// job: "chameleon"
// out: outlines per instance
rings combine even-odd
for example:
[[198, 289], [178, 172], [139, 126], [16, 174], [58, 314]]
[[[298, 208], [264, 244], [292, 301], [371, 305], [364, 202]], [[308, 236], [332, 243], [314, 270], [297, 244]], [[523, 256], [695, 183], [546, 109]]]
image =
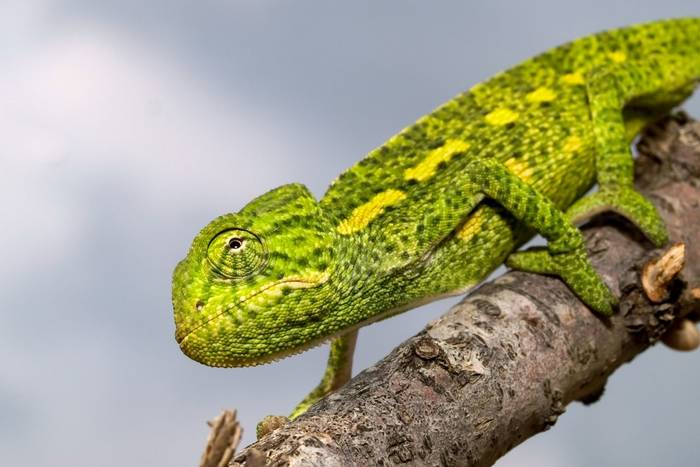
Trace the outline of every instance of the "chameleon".
[[[618, 299], [591, 266], [578, 225], [602, 211], [615, 211], [633, 223], [657, 247], [668, 241], [665, 226], [653, 205], [633, 188], [633, 156], [630, 144], [637, 133], [691, 96], [700, 79], [700, 17], [663, 20], [601, 32], [569, 42], [527, 60], [470, 88], [409, 125], [336, 178], [318, 201], [303, 184], [289, 183], [257, 197], [237, 212], [223, 215], [208, 223], [194, 239], [185, 259], [176, 265], [171, 288], [177, 341], [184, 354], [209, 367], [244, 367], [272, 362], [330, 341], [328, 363], [320, 384], [292, 411], [291, 420], [349, 380], [358, 328], [430, 301], [470, 290], [504, 262], [511, 268], [559, 277], [594, 313], [612, 315]], [[518, 251], [519, 247], [536, 233], [547, 239], [547, 246]]]

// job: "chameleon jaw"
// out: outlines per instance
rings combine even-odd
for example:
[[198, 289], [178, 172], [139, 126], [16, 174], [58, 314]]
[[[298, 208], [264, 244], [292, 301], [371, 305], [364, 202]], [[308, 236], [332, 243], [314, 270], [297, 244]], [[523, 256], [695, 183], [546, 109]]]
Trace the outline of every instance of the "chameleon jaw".
[[226, 359], [225, 363], [211, 360], [208, 355], [200, 354], [194, 349], [187, 345], [193, 335], [199, 330], [206, 327], [212, 322], [229, 313], [233, 312], [247, 301], [266, 293], [278, 294], [282, 287], [299, 288], [311, 288], [322, 284], [328, 280], [329, 275], [325, 273], [313, 276], [296, 276], [276, 281], [247, 296], [243, 297], [234, 305], [228, 307], [205, 320], [185, 330], [177, 329], [175, 338], [183, 353], [194, 360], [211, 367], [239, 367], [260, 365], [291, 356], [322, 344], [330, 338], [323, 339], [302, 348], [297, 348], [256, 358], [236, 358]]
[[259, 366], [279, 361], [299, 354], [316, 347], [320, 346], [337, 336], [332, 336], [319, 339], [301, 347], [294, 348], [289, 350], [266, 355], [259, 358], [241, 358], [228, 360], [226, 363], [214, 362], [203, 363], [195, 354], [194, 356], [186, 351], [186, 342], [190, 334], [187, 334], [180, 344], [181, 349], [187, 356], [196, 361], [210, 367], [223, 368], [235, 368]]
[[266, 292], [274, 292], [282, 286], [293, 288], [311, 288], [322, 284], [328, 280], [328, 274], [323, 274], [316, 277], [292, 277], [276, 281], [248, 295], [241, 297], [236, 305], [227, 308], [200, 323], [193, 326], [182, 332], [176, 332], [176, 340], [179, 345], [188, 335], [235, 308], [242, 305], [247, 301], [260, 295]]

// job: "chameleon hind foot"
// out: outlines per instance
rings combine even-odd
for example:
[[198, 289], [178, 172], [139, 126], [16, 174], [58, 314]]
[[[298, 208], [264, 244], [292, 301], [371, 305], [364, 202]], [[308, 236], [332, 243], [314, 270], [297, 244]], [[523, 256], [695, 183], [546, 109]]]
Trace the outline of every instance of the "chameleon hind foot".
[[631, 187], [615, 187], [613, 188], [604, 188], [597, 192], [579, 199], [567, 210], [566, 215], [572, 223], [580, 223], [599, 213], [606, 211], [616, 212], [634, 223], [655, 246], [660, 246], [669, 241], [665, 226], [654, 205]]
[[561, 253], [552, 253], [543, 247], [536, 247], [526, 251], [513, 253], [508, 258], [506, 263], [508, 267], [519, 270], [541, 274], [554, 275], [559, 276], [576, 295], [593, 310], [605, 316], [610, 316], [613, 312], [613, 308], [617, 303], [617, 299], [612, 293], [589, 262], [585, 248], [581, 247], [569, 252]]
[[465, 185], [475, 187], [486, 196], [498, 202], [516, 219], [526, 226], [541, 234], [548, 242], [547, 249], [515, 253], [508, 258], [507, 265], [516, 269], [559, 276], [590, 308], [606, 316], [612, 313], [616, 299], [590, 264], [580, 230], [570, 223], [565, 214], [551, 200], [511, 172], [501, 163], [492, 159], [473, 158], [463, 175], [466, 179]]

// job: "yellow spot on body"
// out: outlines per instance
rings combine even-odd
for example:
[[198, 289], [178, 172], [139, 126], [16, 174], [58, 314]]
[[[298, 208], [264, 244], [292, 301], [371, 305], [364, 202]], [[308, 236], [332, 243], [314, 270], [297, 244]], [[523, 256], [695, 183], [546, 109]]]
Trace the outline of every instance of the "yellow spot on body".
[[526, 98], [529, 102], [536, 103], [551, 102], [556, 98], [556, 94], [550, 89], [546, 87], [540, 87], [528, 94], [527, 94]]
[[477, 209], [469, 218], [457, 232], [457, 238], [463, 241], [467, 241], [472, 238], [475, 234], [480, 233], [484, 220], [483, 209]]
[[624, 62], [627, 58], [626, 54], [625, 53], [620, 51], [616, 51], [616, 52], [609, 53], [608, 56], [612, 61], [616, 63], [620, 63]]
[[570, 153], [575, 152], [582, 148], [584, 142], [579, 137], [574, 135], [567, 138], [564, 143], [563, 148], [563, 152]]
[[344, 220], [338, 225], [337, 230], [340, 234], [347, 235], [354, 233], [363, 229], [374, 219], [380, 215], [386, 207], [396, 204], [406, 198], [406, 194], [401, 191], [393, 189], [390, 189], [377, 194], [370, 200], [364, 204], [355, 208], [348, 218]]
[[443, 162], [448, 162], [455, 154], [466, 151], [469, 147], [469, 143], [459, 140], [448, 140], [444, 145], [431, 151], [420, 163], [413, 167], [405, 170], [404, 177], [407, 181], [413, 179], [419, 181], [423, 181], [433, 176], [435, 173], [439, 164]]
[[565, 83], [571, 85], [581, 85], [585, 83], [585, 81], [583, 75], [579, 72], [573, 72], [575, 73], [566, 74], [561, 77], [561, 80]]
[[535, 170], [531, 163], [526, 160], [519, 158], [517, 159], [513, 158], [505, 161], [504, 164], [508, 169], [524, 181], [529, 182]]
[[484, 117], [487, 123], [497, 126], [504, 125], [511, 123], [517, 120], [519, 116], [517, 113], [507, 108], [500, 108], [491, 112]]

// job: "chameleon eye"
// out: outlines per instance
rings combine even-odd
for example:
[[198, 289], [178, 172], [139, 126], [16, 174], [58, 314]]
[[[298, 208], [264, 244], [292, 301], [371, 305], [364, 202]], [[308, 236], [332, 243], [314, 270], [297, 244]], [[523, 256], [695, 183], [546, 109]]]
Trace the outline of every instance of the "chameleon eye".
[[207, 258], [210, 264], [215, 271], [226, 278], [237, 279], [248, 277], [263, 269], [267, 260], [267, 253], [261, 240], [254, 234], [242, 229], [228, 229], [219, 233], [210, 241], [207, 251]]

